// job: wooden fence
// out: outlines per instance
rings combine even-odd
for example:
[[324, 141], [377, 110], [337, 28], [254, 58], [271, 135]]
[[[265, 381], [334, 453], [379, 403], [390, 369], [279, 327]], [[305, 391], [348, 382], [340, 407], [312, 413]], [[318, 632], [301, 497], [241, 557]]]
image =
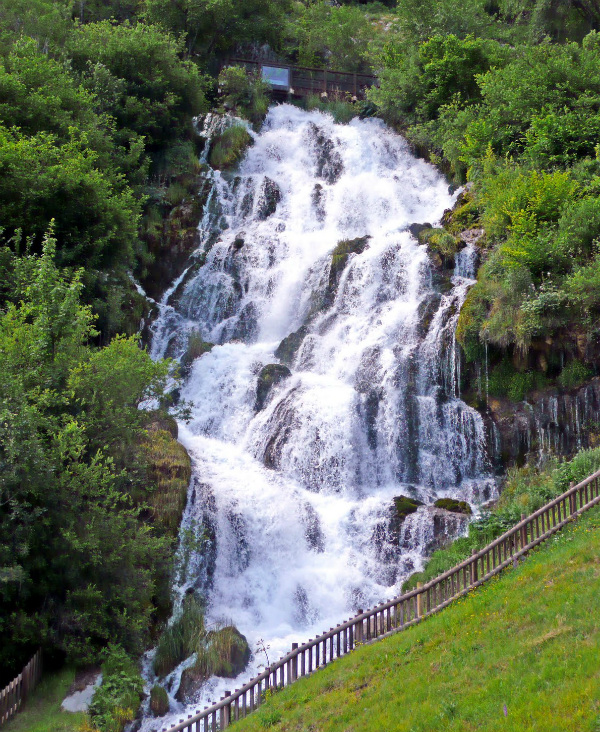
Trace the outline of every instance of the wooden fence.
[[424, 618], [440, 610], [511, 565], [517, 565], [518, 559], [553, 535], [584, 512], [600, 503], [599, 470], [520, 522], [481, 550], [456, 566], [416, 589], [364, 612], [360, 609], [356, 616], [300, 646], [293, 644], [290, 652], [239, 689], [228, 693], [218, 702], [170, 728], [169, 732], [214, 732], [225, 729], [237, 719], [245, 717], [264, 703], [268, 691], [282, 688], [328, 664], [336, 658], [347, 654], [357, 646], [385, 637], [418, 623]]
[[42, 652], [40, 648], [24, 668], [21, 673], [0, 692], [0, 727], [10, 719], [19, 711], [29, 695], [34, 689], [40, 681], [42, 672]]
[[378, 84], [377, 77], [369, 74], [326, 70], [310, 67], [305, 67], [276, 62], [264, 62], [241, 58], [230, 58], [225, 61], [224, 66], [241, 66], [250, 71], [262, 72], [262, 66], [289, 70], [289, 83], [290, 91], [295, 96], [305, 96], [324, 93], [334, 96], [347, 94], [359, 98], [364, 98], [367, 89]]

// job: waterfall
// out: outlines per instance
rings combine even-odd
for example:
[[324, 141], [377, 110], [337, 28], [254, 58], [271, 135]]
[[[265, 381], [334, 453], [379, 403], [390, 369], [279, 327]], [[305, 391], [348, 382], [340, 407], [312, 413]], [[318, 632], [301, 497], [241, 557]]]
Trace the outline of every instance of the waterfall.
[[[479, 504], [493, 496], [494, 487], [480, 414], [460, 400], [460, 359], [453, 336], [459, 311], [474, 276], [475, 250], [463, 249], [443, 289], [426, 250], [408, 231], [412, 222], [436, 222], [453, 201], [443, 178], [432, 166], [412, 156], [406, 142], [378, 120], [356, 120], [339, 126], [327, 115], [280, 104], [272, 109], [235, 175], [216, 172], [200, 230], [204, 243], [188, 269], [163, 300], [154, 330], [153, 354], [181, 358], [191, 336], [216, 345], [193, 362], [180, 396], [193, 404], [190, 421], [180, 427], [180, 437], [194, 461], [194, 476], [182, 529], [209, 536], [200, 552], [192, 549], [178, 577], [178, 597], [193, 589], [208, 598], [208, 619], [232, 621], [254, 646], [262, 637], [276, 659], [298, 643], [399, 592], [402, 582], [440, 541], [465, 529], [465, 519], [430, 507], [436, 498], [449, 496]], [[257, 652], [240, 680], [210, 679], [197, 701], [205, 704], [254, 675], [263, 659]], [[395, 518], [393, 497], [408, 495], [424, 503], [403, 525]], [[271, 370], [277, 377], [265, 382], [264, 366], [286, 364]], [[167, 726], [146, 720], [144, 730]], [[260, 400], [256, 397], [259, 380], [264, 387]]]

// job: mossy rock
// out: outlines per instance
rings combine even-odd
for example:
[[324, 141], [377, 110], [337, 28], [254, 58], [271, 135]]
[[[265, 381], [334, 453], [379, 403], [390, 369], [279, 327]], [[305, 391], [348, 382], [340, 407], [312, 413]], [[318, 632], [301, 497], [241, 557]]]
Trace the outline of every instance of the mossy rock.
[[196, 663], [183, 671], [176, 697], [178, 701], [191, 703], [205, 682], [212, 676], [218, 676], [222, 678], [234, 678], [245, 670], [251, 657], [251, 651], [246, 638], [233, 626], [228, 626], [217, 631], [209, 632], [202, 650], [197, 655]]
[[351, 254], [360, 254], [364, 252], [368, 245], [370, 234], [350, 240], [344, 240], [339, 242], [333, 251], [328, 284], [326, 292], [323, 301], [324, 307], [329, 307], [334, 301], [341, 276], [345, 268]]
[[203, 341], [201, 334], [197, 331], [192, 331], [189, 337], [186, 350], [180, 360], [181, 373], [184, 377], [188, 375], [195, 360], [205, 354], [210, 352], [215, 345], [212, 343]]
[[212, 168], [223, 170], [228, 170], [236, 166], [242, 158], [247, 149], [253, 142], [252, 137], [246, 128], [239, 124], [231, 126], [226, 129], [217, 137], [212, 141], [209, 162]]
[[435, 501], [434, 506], [441, 509], [455, 513], [470, 515], [472, 514], [472, 510], [470, 506], [467, 502], [449, 498], [443, 498]]
[[256, 412], [261, 411], [265, 406], [269, 393], [273, 387], [291, 376], [291, 371], [287, 366], [280, 364], [268, 364], [261, 369], [258, 378], [255, 408]]
[[423, 505], [423, 502], [413, 498], [402, 495], [393, 498], [394, 502], [396, 516], [401, 522], [409, 515], [417, 511], [419, 507]]
[[169, 698], [165, 689], [158, 685], [154, 685], [151, 690], [150, 695], [150, 710], [155, 717], [162, 717], [168, 713], [170, 708]]
[[284, 365], [291, 366], [308, 332], [308, 328], [303, 325], [300, 329], [292, 333], [282, 340], [275, 352], [275, 355]]
[[473, 194], [469, 191], [465, 191], [458, 196], [455, 206], [446, 212], [442, 218], [442, 223], [447, 230], [452, 234], [457, 234], [466, 229], [476, 226], [482, 213], [475, 203]]
[[437, 263], [446, 268], [450, 268], [454, 266], [454, 258], [456, 254], [464, 245], [462, 241], [445, 230], [441, 228], [424, 228], [419, 232], [418, 237], [419, 243], [427, 246], [429, 252]]

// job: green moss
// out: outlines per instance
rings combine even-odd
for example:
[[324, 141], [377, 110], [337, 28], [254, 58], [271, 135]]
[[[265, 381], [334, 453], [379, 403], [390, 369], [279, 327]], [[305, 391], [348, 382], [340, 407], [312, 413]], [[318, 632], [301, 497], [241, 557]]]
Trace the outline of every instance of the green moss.
[[419, 242], [426, 245], [430, 252], [440, 254], [444, 259], [454, 257], [462, 246], [461, 240], [442, 228], [425, 228], [420, 231], [418, 235]]
[[434, 506], [438, 508], [457, 513], [469, 515], [473, 514], [470, 506], [467, 502], [449, 498], [443, 498], [435, 501]]
[[150, 709], [154, 715], [154, 716], [161, 717], [167, 714], [170, 707], [168, 694], [164, 688], [158, 685], [154, 685], [151, 690], [150, 695]]
[[263, 409], [266, 403], [268, 395], [272, 388], [277, 384], [291, 376], [291, 372], [287, 366], [279, 364], [268, 364], [261, 369], [258, 378], [255, 410], [259, 411]]
[[416, 499], [415, 499], [403, 495], [393, 498], [397, 516], [400, 520], [404, 520], [409, 515], [417, 511], [417, 510], [423, 503]]
[[480, 338], [480, 333], [488, 312], [488, 307], [484, 287], [478, 282], [469, 291], [460, 312], [456, 330], [456, 338], [464, 352], [467, 362], [481, 360], [485, 355], [484, 345]]
[[163, 677], [172, 671], [183, 661], [197, 651], [206, 633], [204, 618], [204, 610], [198, 599], [191, 595], [184, 599], [181, 615], [163, 632], [159, 640], [153, 663], [153, 668], [158, 677]]
[[275, 356], [284, 364], [291, 366], [297, 353], [301, 346], [308, 331], [307, 326], [303, 326], [297, 331], [292, 333], [282, 340], [275, 352]]
[[185, 448], [168, 431], [151, 426], [144, 441], [144, 447], [148, 463], [148, 481], [150, 492], [147, 500], [153, 523], [161, 532], [173, 538], [177, 536], [181, 519], [186, 503], [187, 491], [191, 477], [191, 460]]
[[212, 142], [209, 160], [211, 167], [221, 170], [225, 170], [233, 168], [242, 158], [246, 150], [253, 142], [251, 135], [246, 128], [238, 124], [228, 128]]

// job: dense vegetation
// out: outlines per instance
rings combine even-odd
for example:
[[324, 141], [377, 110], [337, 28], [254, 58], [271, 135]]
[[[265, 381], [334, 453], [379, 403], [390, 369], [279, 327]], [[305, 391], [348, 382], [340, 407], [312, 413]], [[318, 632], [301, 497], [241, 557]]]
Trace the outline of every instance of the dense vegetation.
[[450, 0], [416, 4], [408, 0], [398, 3], [399, 26], [378, 51], [375, 62], [381, 72], [381, 87], [371, 92], [383, 115], [404, 130], [410, 140], [459, 183], [470, 182], [461, 206], [446, 222], [453, 234], [467, 227], [483, 227], [486, 236], [480, 243], [483, 259], [477, 282], [462, 310], [457, 335], [469, 362], [482, 361], [488, 347], [491, 387], [515, 400], [555, 378], [563, 389], [577, 386], [592, 374], [597, 353], [600, 304], [598, 242], [600, 235], [600, 115], [600, 5], [595, 2], [454, 2]]
[[[0, 547], [0, 684], [9, 679], [40, 643], [52, 658], [81, 665], [100, 661], [109, 641], [116, 644], [103, 662], [119, 676], [132, 679], [130, 690], [112, 687], [99, 698], [95, 721], [108, 730], [139, 696], [138, 681], [126, 658], [140, 653], [169, 609], [168, 585], [175, 536], [189, 478], [189, 462], [162, 407], [170, 363], [153, 363], [134, 335], [149, 306], [133, 285], [134, 277], [155, 295], [165, 283], [164, 261], [192, 251], [199, 208], [200, 144], [192, 118], [211, 109], [233, 111], [258, 128], [269, 106], [266, 85], [236, 69], [219, 70], [224, 59], [235, 49], [258, 54], [265, 46], [292, 62], [350, 71], [374, 70], [381, 82], [363, 105], [349, 99], [309, 100], [309, 107], [329, 108], [340, 120], [377, 113], [397, 128], [457, 184], [468, 184], [457, 208], [433, 234], [445, 256], [452, 256], [461, 229], [483, 228], [481, 269], [460, 316], [457, 336], [469, 363], [490, 362], [488, 392], [515, 401], [551, 382], [569, 391], [596, 374], [600, 323], [600, 3], [596, 0], [411, 0], [331, 3], [321, 0], [4, 0], [0, 4]], [[510, 475], [504, 500], [492, 516], [475, 524], [460, 554], [563, 486], [567, 471], [585, 471], [598, 457], [594, 453], [525, 484], [522, 473]], [[225, 170], [234, 166], [252, 138], [239, 124], [224, 131], [211, 150], [210, 164]], [[173, 633], [162, 640], [167, 657], [178, 640]], [[430, 565], [430, 572], [457, 558], [449, 555]]]

